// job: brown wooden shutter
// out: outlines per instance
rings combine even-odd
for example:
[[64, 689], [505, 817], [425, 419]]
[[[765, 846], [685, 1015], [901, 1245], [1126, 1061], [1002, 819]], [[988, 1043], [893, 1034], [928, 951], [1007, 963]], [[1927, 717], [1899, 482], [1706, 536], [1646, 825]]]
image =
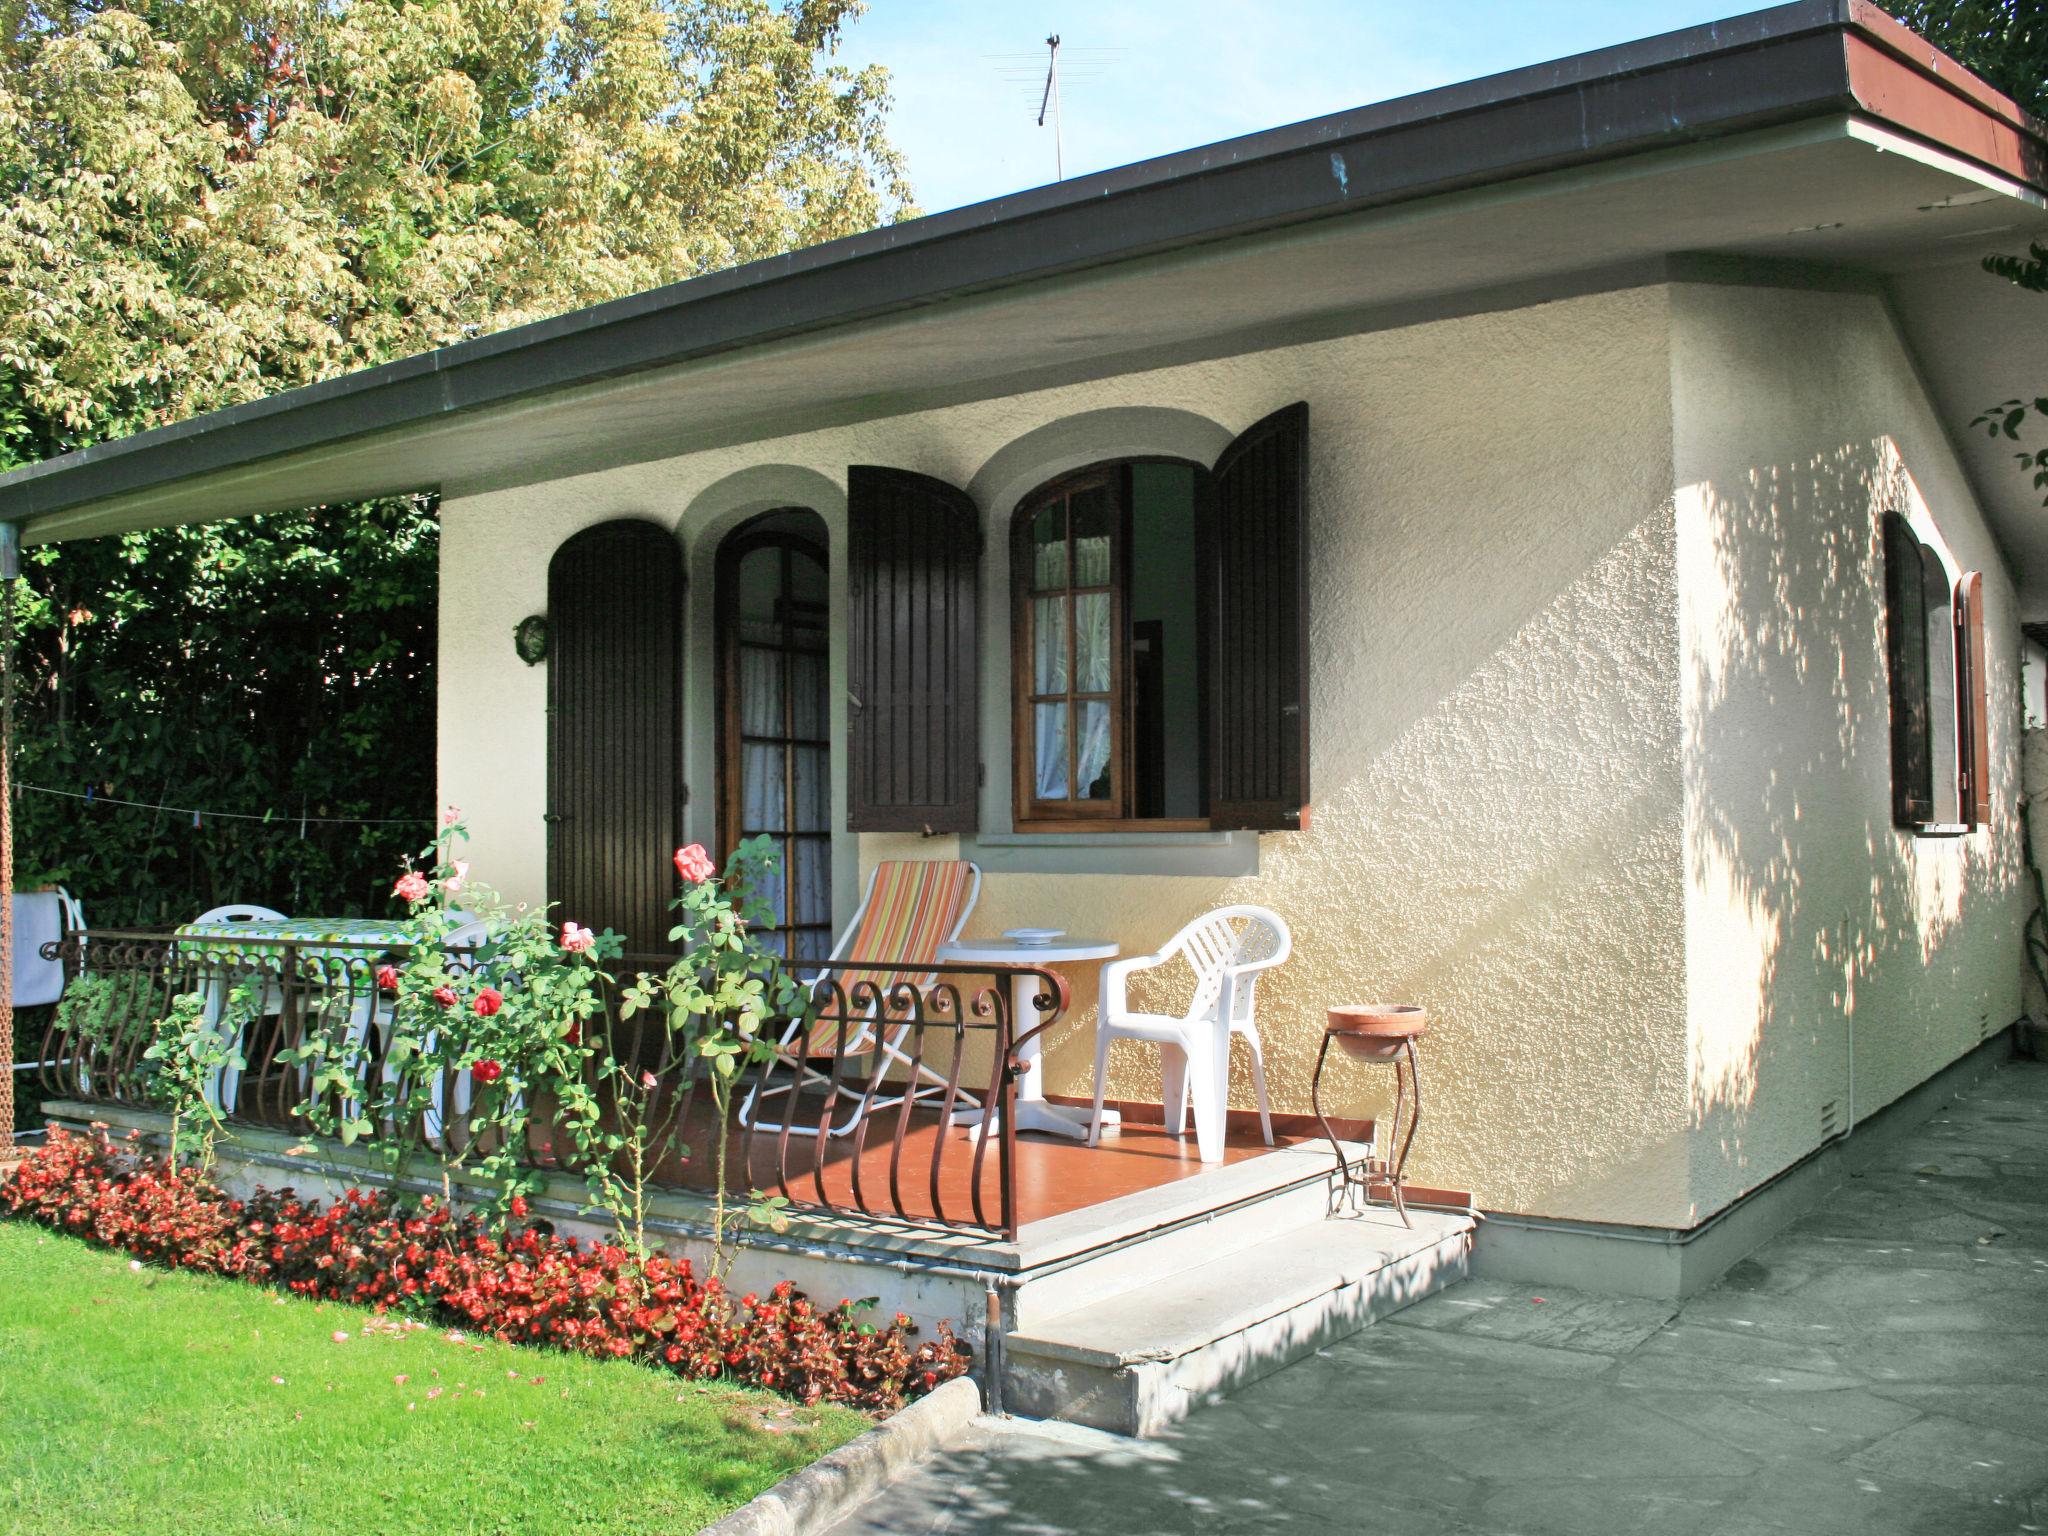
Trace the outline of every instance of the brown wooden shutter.
[[1883, 518], [1886, 606], [1886, 629], [1891, 715], [1893, 816], [1896, 826], [1917, 826], [1931, 821], [1934, 815], [1926, 633], [1926, 605], [1921, 546], [1903, 515], [1888, 511]]
[[559, 547], [549, 566], [547, 895], [557, 919], [623, 934], [631, 951], [666, 952], [674, 881], [672, 858], [682, 827], [680, 700], [683, 576], [679, 543], [666, 528], [642, 520], [620, 520], [585, 529]]
[[1219, 829], [1293, 830], [1307, 827], [1309, 816], [1307, 405], [1297, 402], [1261, 420], [1232, 443], [1215, 465], [1213, 498], [1204, 539], [1209, 750], [1206, 764], [1212, 825]]
[[980, 759], [978, 683], [978, 582], [981, 534], [978, 510], [963, 491], [931, 477], [895, 469], [855, 465], [848, 470], [849, 560], [849, 751], [848, 826], [851, 831], [973, 832], [978, 826]]
[[1990, 824], [1990, 788], [1986, 646], [1983, 607], [1983, 582], [1981, 572], [1966, 572], [1956, 584], [1953, 607], [1956, 632], [1958, 748], [1961, 781], [1960, 818], [1976, 828]]

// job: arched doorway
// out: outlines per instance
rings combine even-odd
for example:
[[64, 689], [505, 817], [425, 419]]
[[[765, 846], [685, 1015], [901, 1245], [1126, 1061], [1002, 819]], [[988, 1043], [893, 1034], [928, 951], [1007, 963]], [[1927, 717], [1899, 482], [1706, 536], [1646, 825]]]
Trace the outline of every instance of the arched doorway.
[[765, 894], [774, 913], [771, 932], [760, 935], [786, 955], [822, 959], [832, 944], [831, 798], [828, 657], [827, 531], [819, 515], [803, 508], [785, 508], [755, 517], [725, 537], [719, 547], [715, 579], [719, 647], [719, 743], [718, 826], [721, 858], [746, 838], [764, 835], [774, 838], [781, 861], [778, 878]]
[[680, 706], [683, 576], [679, 543], [665, 527], [641, 520], [618, 520], [585, 529], [559, 547], [549, 567], [547, 894], [558, 919], [625, 935], [629, 951], [665, 951], [675, 885], [671, 860], [682, 826]]

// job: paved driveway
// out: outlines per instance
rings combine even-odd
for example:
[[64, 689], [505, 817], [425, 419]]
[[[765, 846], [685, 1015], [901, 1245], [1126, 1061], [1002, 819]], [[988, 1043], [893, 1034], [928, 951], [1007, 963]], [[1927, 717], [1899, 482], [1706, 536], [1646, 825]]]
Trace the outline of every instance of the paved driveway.
[[1843, 1185], [1831, 1200], [1683, 1306], [1470, 1281], [1200, 1412], [1166, 1439], [1141, 1445], [1086, 1431], [984, 1422], [969, 1446], [885, 1493], [834, 1533], [1114, 1533], [1118, 1536], [1354, 1532], [1705, 1536], [1766, 1532], [1819, 1536], [1963, 1536], [2048, 1530], [2048, 1066], [2013, 1063]]

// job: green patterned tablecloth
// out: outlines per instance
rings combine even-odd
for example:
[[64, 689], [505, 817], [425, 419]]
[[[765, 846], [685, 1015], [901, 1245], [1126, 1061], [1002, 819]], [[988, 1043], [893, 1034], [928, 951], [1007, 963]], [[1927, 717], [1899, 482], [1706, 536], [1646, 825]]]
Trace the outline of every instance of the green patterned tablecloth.
[[[233, 940], [249, 939], [298, 941], [302, 953], [330, 953], [361, 954], [359, 950], [330, 950], [327, 946], [350, 945], [400, 945], [410, 940], [404, 925], [388, 919], [304, 917], [266, 920], [194, 922], [181, 925], [175, 932], [180, 939]], [[261, 948], [268, 953], [271, 947], [266, 943]]]

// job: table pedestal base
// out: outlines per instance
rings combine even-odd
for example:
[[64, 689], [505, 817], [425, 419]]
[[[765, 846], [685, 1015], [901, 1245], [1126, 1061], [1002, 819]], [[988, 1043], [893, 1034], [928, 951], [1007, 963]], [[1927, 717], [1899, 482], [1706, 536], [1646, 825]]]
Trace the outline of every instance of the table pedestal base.
[[[1019, 1132], [1035, 1132], [1059, 1135], [1079, 1140], [1087, 1140], [1091, 1110], [1050, 1103], [1042, 1099], [1019, 1098], [1012, 1104], [1016, 1128]], [[953, 1122], [956, 1126], [978, 1126], [983, 1118], [983, 1110], [975, 1109], [956, 1112]], [[1103, 1114], [1104, 1128], [1114, 1128], [1120, 1124], [1120, 1111], [1105, 1107]], [[1000, 1131], [1000, 1115], [991, 1130]]]

